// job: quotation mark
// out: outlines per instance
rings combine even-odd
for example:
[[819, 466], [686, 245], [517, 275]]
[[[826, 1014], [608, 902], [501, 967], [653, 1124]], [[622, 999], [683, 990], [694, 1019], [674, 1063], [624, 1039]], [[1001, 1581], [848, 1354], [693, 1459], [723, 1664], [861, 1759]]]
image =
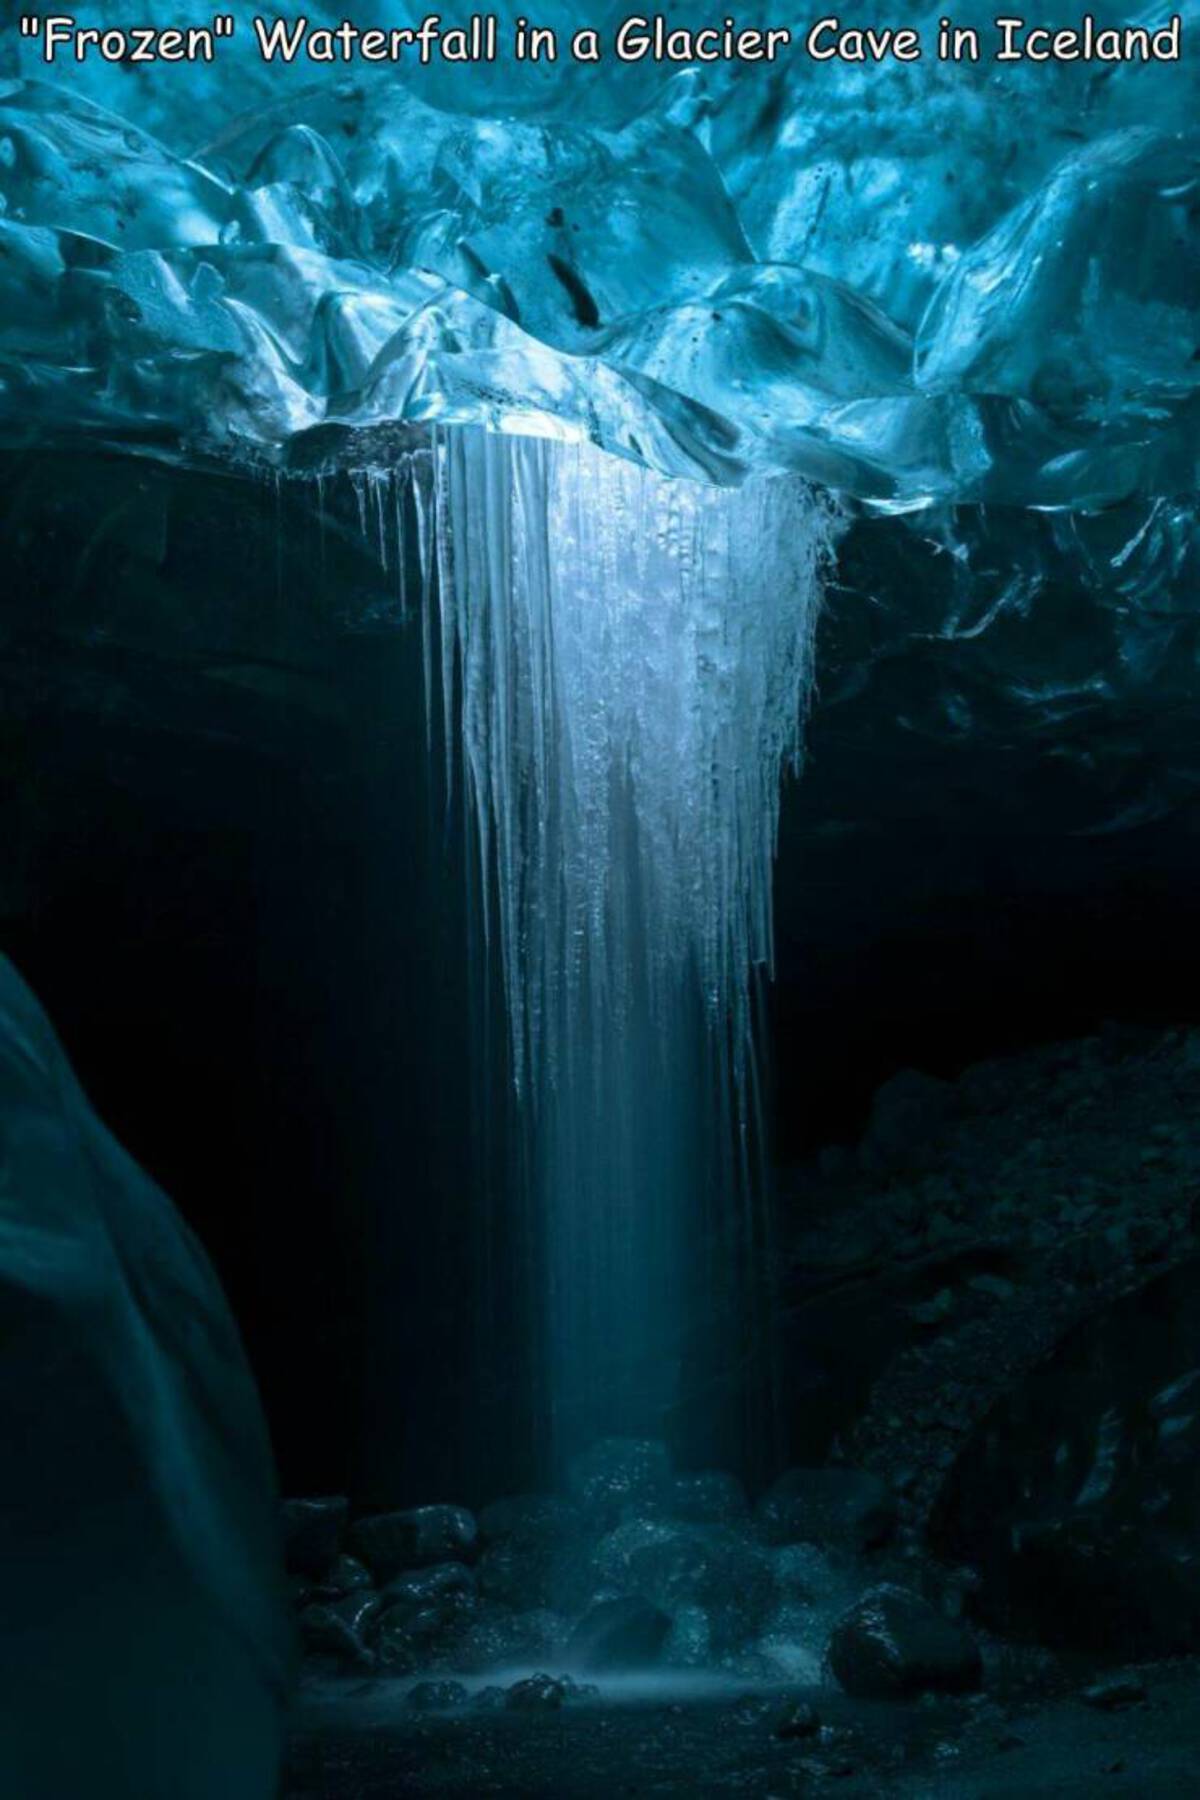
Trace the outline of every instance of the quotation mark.
[[59, 51], [81, 63], [93, 54], [106, 62], [213, 61], [216, 40], [230, 40], [236, 31], [234, 15], [215, 15], [210, 26], [162, 28], [140, 26], [127, 29], [80, 27], [71, 15], [24, 15], [19, 17], [19, 33], [22, 38], [43, 40], [43, 59], [48, 62], [56, 61]]

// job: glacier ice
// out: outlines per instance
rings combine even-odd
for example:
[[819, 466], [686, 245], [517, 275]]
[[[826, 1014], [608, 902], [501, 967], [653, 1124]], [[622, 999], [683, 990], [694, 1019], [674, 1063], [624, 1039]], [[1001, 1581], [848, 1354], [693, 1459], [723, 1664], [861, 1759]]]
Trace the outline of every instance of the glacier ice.
[[[480, 933], [494, 940], [504, 978], [512, 1069], [525, 1123], [524, 1167], [546, 1302], [539, 1307], [545, 1411], [560, 1459], [607, 1430], [661, 1429], [677, 1403], [685, 1337], [739, 1287], [761, 1275], [762, 1223], [749, 1164], [758, 1149], [753, 982], [771, 958], [771, 882], [782, 772], [797, 763], [821, 587], [836, 522], [828, 505], [797, 477], [757, 478], [734, 490], [667, 479], [590, 447], [508, 437], [475, 429], [441, 433], [410, 469], [427, 544], [436, 546], [440, 649], [430, 699], [445, 710], [445, 741], [472, 828]], [[744, 1210], [730, 1219], [729, 1197], [740, 1190]]]
[[[895, 510], [964, 499], [1071, 508], [1194, 488], [1197, 435], [1197, 140], [1192, 66], [1139, 67], [813, 64], [799, 51], [774, 66], [519, 65], [403, 71], [359, 66], [341, 78], [260, 62], [245, 40], [217, 65], [120, 70], [91, 64], [48, 71], [30, 54], [0, 95], [1, 430], [94, 433], [126, 446], [176, 456], [287, 458], [313, 427], [477, 423], [596, 443], [660, 471], [733, 484], [753, 470], [788, 470]], [[611, 25], [623, 9], [549, 6], [546, 23]], [[80, 23], [141, 18], [135, 2], [78, 8]], [[410, 22], [415, 9], [363, 5], [359, 24]], [[966, 6], [958, 22], [985, 24], [988, 9]], [[1200, 25], [1195, 2], [1184, 8], [1184, 34]]]
[[0, 957], [0, 1314], [5, 1346], [0, 1415], [8, 1456], [0, 1506], [6, 1573], [0, 1652], [0, 1787], [23, 1800], [58, 1800], [84, 1793], [102, 1800], [168, 1793], [184, 1800], [269, 1800], [276, 1790], [292, 1646], [279, 1555], [272, 1461], [264, 1423], [233, 1322], [205, 1256], [164, 1197], [121, 1150], [92, 1113], [40, 1008], [8, 962]]

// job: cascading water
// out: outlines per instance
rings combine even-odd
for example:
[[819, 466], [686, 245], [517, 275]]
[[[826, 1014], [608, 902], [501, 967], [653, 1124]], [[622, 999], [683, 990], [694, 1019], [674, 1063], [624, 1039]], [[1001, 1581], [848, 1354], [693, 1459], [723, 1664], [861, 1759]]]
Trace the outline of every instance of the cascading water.
[[[440, 434], [416, 486], [419, 533], [436, 548], [440, 674], [428, 703], [439, 710], [452, 766], [459, 762], [480, 887], [478, 934], [500, 959], [517, 1108], [528, 1238], [536, 1267], [533, 1367], [557, 1459], [601, 1433], [670, 1432], [690, 1386], [698, 1389], [721, 1365], [755, 1364], [759, 1383], [766, 1225], [757, 1155], [760, 1139], [755, 973], [770, 963], [771, 875], [783, 768], [796, 763], [831, 513], [798, 478], [760, 479], [734, 490], [669, 480], [589, 446], [500, 436], [473, 429]], [[734, 1397], [692, 1391], [712, 1431]]]

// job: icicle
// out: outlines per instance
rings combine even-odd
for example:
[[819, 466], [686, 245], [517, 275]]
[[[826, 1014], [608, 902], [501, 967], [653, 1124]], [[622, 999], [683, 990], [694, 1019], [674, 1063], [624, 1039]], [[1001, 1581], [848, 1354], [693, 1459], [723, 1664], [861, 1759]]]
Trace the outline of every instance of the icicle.
[[[592, 448], [506, 438], [472, 429], [441, 434], [413, 479], [418, 543], [426, 583], [436, 560], [441, 707], [449, 786], [456, 738], [480, 884], [474, 915], [487, 939], [492, 903], [508, 1014], [513, 1075], [526, 1125], [546, 1270], [543, 1349], [559, 1450], [603, 1429], [659, 1428], [678, 1399], [680, 1347], [698, 1309], [716, 1304], [700, 1270], [723, 1266], [704, 1233], [729, 1231], [729, 1211], [754, 1183], [753, 1115], [759, 1103], [752, 984], [771, 959], [771, 882], [783, 768], [797, 760], [829, 523], [825, 508], [799, 480], [755, 481], [736, 491], [666, 480]], [[741, 1225], [743, 1265], [765, 1253], [762, 1223], [752, 1210]], [[426, 691], [434, 673], [426, 618]], [[420, 488], [420, 468], [431, 470], [432, 495]]]

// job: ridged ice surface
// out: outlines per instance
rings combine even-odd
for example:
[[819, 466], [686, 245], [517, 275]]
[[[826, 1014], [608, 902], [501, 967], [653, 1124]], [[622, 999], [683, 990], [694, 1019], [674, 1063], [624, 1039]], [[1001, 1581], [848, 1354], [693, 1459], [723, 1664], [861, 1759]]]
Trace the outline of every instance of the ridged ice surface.
[[[23, 48], [28, 85], [12, 84], [0, 99], [0, 405], [6, 430], [88, 431], [173, 455], [251, 452], [284, 459], [314, 427], [476, 422], [597, 443], [662, 471], [736, 483], [748, 469], [786, 469], [897, 508], [945, 498], [1075, 506], [1195, 488], [1200, 258], [1194, 45], [1200, 9], [1183, 7], [1184, 62], [1164, 66], [815, 65], [798, 49], [776, 66], [636, 64], [407, 68], [265, 66], [253, 52], [245, 6], [239, 38], [212, 67], [43, 67]], [[610, 27], [628, 8], [609, 0], [585, 10], [559, 2], [540, 9], [540, 23]], [[140, 0], [79, 7], [81, 21], [141, 20]], [[421, 9], [363, 1], [356, 22], [396, 24]], [[990, 32], [991, 7], [967, 4], [955, 17]], [[675, 6], [674, 22], [708, 20], [706, 8]], [[306, 16], [336, 22], [344, 9], [319, 3]], [[886, 6], [866, 4], [854, 21], [886, 20]]]
[[412, 470], [424, 539], [437, 545], [441, 628], [433, 698], [446, 706], [451, 781], [464, 780], [480, 879], [477, 929], [500, 959], [543, 1273], [541, 1315], [548, 1406], [561, 1452], [604, 1430], [662, 1427], [676, 1404], [687, 1333], [713, 1329], [713, 1314], [762, 1268], [750, 1173], [757, 1103], [751, 984], [771, 955], [771, 882], [782, 771], [798, 759], [815, 623], [832, 528], [828, 508], [797, 478], [758, 478], [733, 491], [666, 479], [592, 448], [513, 439], [472, 430], [441, 437]]

